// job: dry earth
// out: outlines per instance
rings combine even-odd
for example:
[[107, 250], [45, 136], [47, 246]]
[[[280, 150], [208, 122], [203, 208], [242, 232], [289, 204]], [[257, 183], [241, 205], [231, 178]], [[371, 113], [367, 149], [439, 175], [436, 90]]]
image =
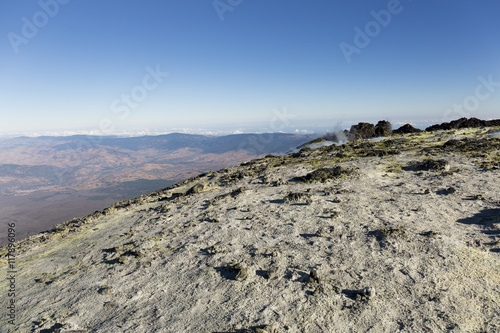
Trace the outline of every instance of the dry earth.
[[[1, 285], [2, 305], [1, 332], [373, 332], [500, 332], [500, 142], [497, 128], [476, 129], [395, 136], [378, 142], [358, 141], [342, 146], [329, 146], [285, 156], [265, 158], [215, 172], [210, 172], [136, 199], [116, 203], [110, 208], [87, 217], [70, 221], [48, 232], [17, 243], [14, 254], [16, 317], [14, 326], [7, 322], [6, 310], [8, 287], [5, 280]], [[3, 247], [1, 261], [4, 273], [8, 267], [7, 247]]]

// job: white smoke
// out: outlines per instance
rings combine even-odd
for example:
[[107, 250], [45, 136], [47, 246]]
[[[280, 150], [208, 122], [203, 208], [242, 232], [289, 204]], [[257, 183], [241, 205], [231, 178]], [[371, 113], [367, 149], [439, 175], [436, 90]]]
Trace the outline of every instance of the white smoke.
[[489, 137], [492, 138], [497, 139], [495, 138], [500, 138], [500, 131], [493, 131], [489, 133]]
[[339, 144], [336, 142], [327, 140], [319, 143], [313, 143], [306, 146], [307, 148], [314, 149], [323, 148], [321, 147], [330, 146], [335, 144]]

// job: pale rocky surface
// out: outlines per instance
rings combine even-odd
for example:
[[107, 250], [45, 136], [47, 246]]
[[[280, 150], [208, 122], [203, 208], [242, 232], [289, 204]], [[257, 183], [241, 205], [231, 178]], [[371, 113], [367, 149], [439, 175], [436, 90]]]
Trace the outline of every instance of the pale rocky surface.
[[[1, 317], [2, 332], [247, 332], [500, 332], [500, 139], [496, 128], [427, 133], [398, 136], [377, 142], [354, 142], [345, 147], [325, 147], [282, 157], [269, 157], [194, 178], [127, 203], [119, 203], [103, 213], [68, 223], [52, 232], [34, 236], [18, 244], [16, 265], [17, 303], [16, 327], [9, 325], [5, 316]], [[301, 182], [297, 179], [317, 169], [334, 166], [354, 170], [352, 174], [322, 182]], [[465, 138], [484, 143], [488, 149], [475, 148], [465, 152], [451, 149], [454, 141]], [[447, 161], [447, 166], [440, 170], [418, 170], [417, 164], [427, 159]], [[2, 282], [0, 294], [7, 295], [7, 286]], [[3, 247], [2, 264], [4, 271], [7, 263]], [[364, 156], [382, 154], [392, 149], [394, 154], [382, 156]]]

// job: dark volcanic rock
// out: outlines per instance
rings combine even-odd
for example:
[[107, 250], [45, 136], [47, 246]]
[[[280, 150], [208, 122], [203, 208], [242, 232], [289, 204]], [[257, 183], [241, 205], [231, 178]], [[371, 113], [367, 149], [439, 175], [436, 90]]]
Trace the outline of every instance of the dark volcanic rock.
[[384, 137], [392, 135], [392, 126], [390, 122], [385, 120], [380, 120], [376, 125], [370, 124], [372, 123], [361, 122], [356, 125], [351, 126], [350, 130], [339, 131], [327, 134], [321, 137], [306, 143], [298, 147], [300, 149], [307, 146], [311, 144], [320, 144], [326, 141], [332, 141], [336, 143], [341, 143], [353, 141], [359, 139], [368, 139], [376, 137]]
[[202, 193], [205, 188], [206, 187], [202, 184], [197, 184], [192, 187], [186, 192], [187, 195], [196, 194]]
[[321, 281], [319, 276], [317, 270], [314, 269], [310, 271], [309, 278], [309, 282], [312, 283], [320, 283]]
[[337, 180], [345, 177], [354, 173], [354, 170], [348, 169], [344, 169], [339, 166], [336, 166], [332, 168], [321, 168], [309, 173], [302, 177], [298, 177], [293, 180], [295, 180], [306, 183], [323, 182], [330, 180]]
[[361, 122], [356, 125], [353, 125], [350, 130], [350, 133], [353, 134], [356, 139], [366, 139], [375, 137], [375, 127], [373, 124]]
[[383, 137], [391, 135], [392, 131], [392, 126], [390, 122], [385, 120], [381, 120], [375, 126], [370, 123], [361, 122], [356, 125], [353, 125], [348, 133], [344, 134], [351, 139], [368, 139], [376, 137]]
[[466, 128], [488, 127], [491, 126], [500, 126], [500, 119], [491, 120], [489, 121], [481, 120], [477, 118], [472, 118], [468, 119], [464, 117], [457, 120], [452, 121], [448, 123], [447, 122], [440, 124], [433, 125], [425, 129], [427, 131], [446, 130]]
[[489, 127], [493, 127], [500, 126], [500, 119], [493, 119], [495, 120], [486, 121], [486, 126]]
[[418, 170], [425, 171], [446, 171], [450, 169], [450, 166], [447, 160], [436, 160], [428, 159], [416, 165], [416, 169]]
[[411, 125], [410, 124], [406, 124], [401, 127], [397, 129], [392, 132], [394, 134], [400, 134], [417, 133], [422, 132], [422, 130], [415, 128]]
[[286, 203], [299, 203], [310, 204], [312, 203], [311, 194], [307, 193], [295, 193], [291, 192], [282, 200]]
[[392, 134], [392, 126], [390, 122], [384, 120], [380, 120], [375, 127], [375, 136], [378, 137], [384, 137], [388, 136]]

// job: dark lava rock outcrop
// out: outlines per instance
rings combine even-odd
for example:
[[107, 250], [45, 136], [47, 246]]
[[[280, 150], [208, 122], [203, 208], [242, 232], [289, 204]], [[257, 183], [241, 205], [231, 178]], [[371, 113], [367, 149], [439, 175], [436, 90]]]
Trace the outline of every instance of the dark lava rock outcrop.
[[394, 134], [405, 134], [418, 133], [423, 131], [421, 130], [416, 128], [409, 124], [406, 124], [401, 127], [397, 129], [392, 132]]
[[354, 138], [355, 139], [366, 139], [370, 138], [375, 137], [375, 127], [374, 125], [370, 123], [361, 122], [356, 125], [353, 125], [350, 130], [350, 136]]
[[500, 126], [500, 119], [491, 120], [487, 121], [476, 118], [472, 118], [468, 119], [464, 117], [453, 121], [440, 124], [433, 125], [427, 128], [426, 127], [426, 131], [447, 130], [455, 129], [468, 128], [487, 127]]
[[390, 136], [392, 133], [392, 126], [390, 122], [385, 120], [380, 120], [375, 127], [375, 136], [378, 137], [383, 137]]

